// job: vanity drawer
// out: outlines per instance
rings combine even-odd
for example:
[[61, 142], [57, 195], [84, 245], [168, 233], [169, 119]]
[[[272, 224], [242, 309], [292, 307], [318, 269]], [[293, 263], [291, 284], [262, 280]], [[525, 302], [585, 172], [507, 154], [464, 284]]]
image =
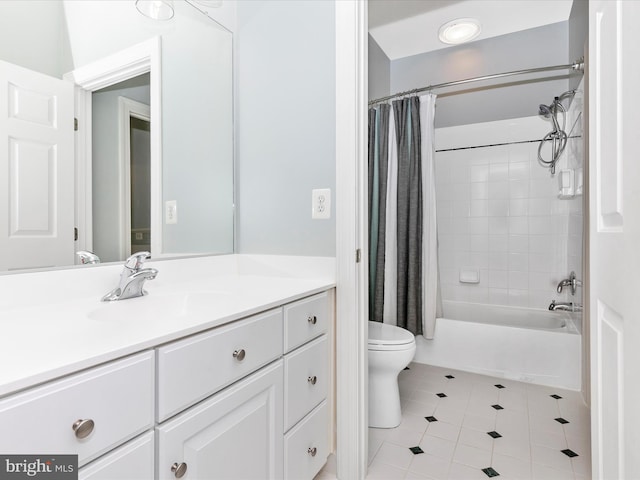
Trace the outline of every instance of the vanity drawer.
[[154, 441], [154, 432], [150, 431], [98, 459], [78, 471], [78, 480], [118, 480], [141, 479], [153, 479], [155, 470]]
[[329, 319], [328, 293], [326, 292], [289, 304], [284, 307], [285, 329], [284, 339], [285, 351], [286, 353], [314, 338], [326, 332], [328, 327]]
[[327, 402], [324, 401], [285, 436], [284, 445], [284, 459], [285, 479], [298, 480], [313, 479], [324, 465], [328, 457], [328, 415]]
[[[79, 467], [153, 426], [154, 386], [154, 369], [153, 352], [149, 351], [46, 384], [0, 400], [0, 448], [0, 452], [7, 454], [41, 453], [78, 454]], [[82, 419], [86, 422], [74, 431], [74, 426]], [[91, 431], [89, 420], [95, 425]]]
[[328, 375], [327, 362], [327, 336], [325, 335], [285, 356], [285, 431], [292, 427], [310, 411], [327, 397], [327, 379]]
[[212, 394], [282, 355], [282, 309], [276, 309], [169, 344], [158, 349], [158, 422], [162, 421]]

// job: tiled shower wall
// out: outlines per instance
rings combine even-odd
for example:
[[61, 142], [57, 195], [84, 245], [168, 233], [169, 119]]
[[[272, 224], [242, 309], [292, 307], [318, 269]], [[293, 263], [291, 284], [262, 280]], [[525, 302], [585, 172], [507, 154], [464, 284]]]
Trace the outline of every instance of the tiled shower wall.
[[[537, 158], [538, 142], [532, 140], [541, 138], [552, 128], [549, 122], [537, 116], [518, 119], [436, 129], [436, 179], [440, 280], [443, 300], [461, 301], [488, 304], [520, 306], [545, 309], [553, 299], [567, 302], [567, 294], [556, 294], [557, 283], [569, 275], [569, 257], [575, 262], [582, 251], [570, 256], [569, 240], [576, 241], [576, 234], [581, 228], [581, 207], [579, 223], [576, 209], [582, 197], [572, 200], [558, 200], [558, 178], [540, 165]], [[479, 270], [479, 284], [460, 283], [460, 271], [466, 269]], [[570, 223], [570, 215], [577, 217]]]

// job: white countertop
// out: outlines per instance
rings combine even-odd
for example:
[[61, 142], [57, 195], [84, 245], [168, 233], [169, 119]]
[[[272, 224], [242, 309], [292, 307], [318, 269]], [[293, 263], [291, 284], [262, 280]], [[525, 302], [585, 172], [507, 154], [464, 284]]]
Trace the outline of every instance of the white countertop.
[[334, 258], [239, 255], [226, 255], [152, 262], [145, 265], [159, 269], [157, 278], [146, 283], [147, 296], [115, 302], [101, 302], [100, 298], [117, 284], [122, 267], [118, 265], [74, 268], [66, 270], [0, 276], [0, 396], [137, 352], [323, 291], [335, 286]]

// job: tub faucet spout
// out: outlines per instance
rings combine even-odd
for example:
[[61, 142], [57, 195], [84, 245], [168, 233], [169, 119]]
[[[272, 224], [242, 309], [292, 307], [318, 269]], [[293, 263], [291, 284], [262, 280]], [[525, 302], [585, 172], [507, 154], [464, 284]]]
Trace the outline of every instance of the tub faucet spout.
[[550, 311], [559, 311], [578, 312], [582, 312], [582, 305], [577, 303], [569, 302], [557, 302], [553, 300], [547, 309]]

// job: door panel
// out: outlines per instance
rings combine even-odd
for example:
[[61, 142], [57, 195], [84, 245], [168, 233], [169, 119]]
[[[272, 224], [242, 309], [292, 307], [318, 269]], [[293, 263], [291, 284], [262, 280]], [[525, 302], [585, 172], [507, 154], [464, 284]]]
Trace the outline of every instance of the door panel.
[[74, 264], [74, 164], [73, 141], [73, 84], [8, 63], [0, 61], [0, 113], [0, 159], [0, 258], [0, 270], [60, 266]]
[[589, 302], [591, 345], [592, 450], [593, 478], [609, 480], [640, 478], [640, 459], [636, 451], [640, 440], [640, 413], [637, 406], [640, 402], [640, 314], [640, 281], [637, 273], [640, 269], [640, 146], [638, 140], [640, 94], [636, 82], [640, 75], [640, 32], [636, 25], [640, 18], [640, 2], [629, 0], [592, 0], [589, 5], [589, 177], [590, 201], [589, 226]]

